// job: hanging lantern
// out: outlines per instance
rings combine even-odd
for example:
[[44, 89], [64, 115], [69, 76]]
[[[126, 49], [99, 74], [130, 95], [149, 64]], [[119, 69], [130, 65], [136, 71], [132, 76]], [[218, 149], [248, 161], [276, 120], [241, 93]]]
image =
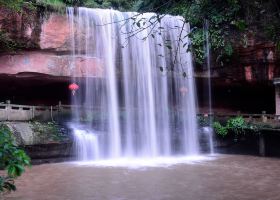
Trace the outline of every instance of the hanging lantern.
[[183, 87], [180, 88], [180, 92], [184, 97], [186, 95], [188, 90], [187, 89], [187, 88], [183, 86]]
[[71, 90], [73, 97], [75, 94], [76, 90], [80, 89], [79, 88], [79, 86], [75, 83], [73, 83], [68, 86], [69, 90]]

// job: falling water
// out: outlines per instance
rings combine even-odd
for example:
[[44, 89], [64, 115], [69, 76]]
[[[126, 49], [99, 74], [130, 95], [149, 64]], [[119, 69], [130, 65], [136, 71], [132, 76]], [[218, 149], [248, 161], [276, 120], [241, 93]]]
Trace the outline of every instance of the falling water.
[[[187, 35], [189, 31], [189, 24], [185, 23], [182, 18], [166, 15], [157, 23], [157, 14], [149, 13], [141, 14], [129, 12], [125, 13], [113, 10], [78, 8], [68, 8], [67, 12], [72, 36], [72, 52], [73, 56], [72, 65], [73, 80], [81, 86], [73, 98], [73, 105], [77, 105], [77, 109], [73, 109], [73, 119], [71, 125], [76, 141], [79, 160], [87, 160], [108, 159], [126, 157], [134, 158], [184, 155], [194, 155], [199, 153], [197, 134], [195, 94], [191, 54], [186, 49], [189, 43]], [[84, 77], [77, 78], [77, 68], [83, 69]], [[95, 75], [91, 73], [98, 67], [102, 69], [102, 74]], [[82, 60], [91, 60], [81, 66], [77, 63]], [[177, 40], [181, 35], [181, 41]]]
[[211, 79], [211, 65], [210, 50], [209, 31], [209, 24], [208, 20], [205, 20], [204, 23], [205, 42], [205, 46], [206, 60], [207, 67], [208, 89], [208, 98], [209, 116], [208, 114], [209, 120], [209, 127], [206, 128], [209, 138], [209, 143], [210, 153], [212, 154], [214, 153], [213, 136], [213, 122], [212, 103], [212, 98]]

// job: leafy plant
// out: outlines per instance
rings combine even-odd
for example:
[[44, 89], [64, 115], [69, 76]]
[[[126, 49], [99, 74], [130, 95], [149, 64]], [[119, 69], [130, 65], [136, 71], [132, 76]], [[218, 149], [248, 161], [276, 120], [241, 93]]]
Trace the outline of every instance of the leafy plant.
[[224, 137], [228, 135], [230, 132], [234, 134], [235, 136], [236, 137], [241, 134], [250, 133], [259, 134], [262, 129], [267, 128], [272, 128], [272, 126], [267, 124], [259, 123], [258, 124], [254, 123], [246, 122], [243, 117], [239, 116], [237, 117], [228, 119], [225, 123], [225, 125], [222, 125], [220, 122], [216, 121], [213, 123], [213, 127], [216, 133], [219, 135]]
[[232, 131], [233, 132], [237, 135], [242, 134], [240, 133], [244, 133], [244, 129], [247, 128], [247, 124], [244, 119], [244, 118], [240, 116], [238, 117], [232, 118], [227, 121], [226, 127], [227, 129]]
[[213, 125], [213, 127], [216, 133], [221, 136], [224, 137], [228, 134], [228, 130], [227, 127], [222, 126], [220, 123], [221, 122], [214, 122]]
[[30, 166], [30, 158], [26, 155], [24, 151], [17, 146], [10, 130], [6, 125], [2, 124], [0, 126], [0, 169], [5, 169], [6, 171], [6, 175], [2, 176], [0, 176], [0, 192], [11, 191], [15, 191], [16, 187], [13, 180], [19, 176], [21, 176], [24, 171], [26, 166]]

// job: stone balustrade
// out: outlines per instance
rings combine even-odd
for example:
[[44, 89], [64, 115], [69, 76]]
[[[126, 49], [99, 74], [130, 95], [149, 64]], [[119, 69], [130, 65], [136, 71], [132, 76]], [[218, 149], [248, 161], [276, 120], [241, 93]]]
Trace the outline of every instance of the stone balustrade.
[[[66, 114], [71, 114], [71, 110], [84, 108], [83, 106], [77, 105], [64, 105], [60, 104], [53, 106], [39, 106], [21, 105], [6, 103], [2, 103], [0, 106], [0, 121], [27, 121], [35, 119], [36, 120], [56, 120]], [[241, 116], [247, 121], [254, 122], [280, 122], [280, 115], [266, 114], [264, 110], [262, 114], [249, 114], [237, 112], [235, 113], [227, 113], [223, 114], [219, 113], [210, 114], [206, 113], [199, 113], [196, 115], [205, 117], [214, 116], [217, 118], [227, 118]], [[86, 110], [98, 110], [98, 108], [92, 107], [87, 107]], [[122, 111], [126, 111], [123, 108]]]

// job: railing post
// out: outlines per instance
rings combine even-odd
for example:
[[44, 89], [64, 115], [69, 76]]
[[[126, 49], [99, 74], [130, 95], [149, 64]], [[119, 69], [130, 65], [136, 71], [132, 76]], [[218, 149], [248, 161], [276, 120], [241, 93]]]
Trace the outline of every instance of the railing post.
[[35, 117], [35, 106], [32, 106], [32, 119], [36, 118]]
[[54, 122], [53, 117], [53, 108], [54, 107], [50, 106], [50, 114], [52, 122]]
[[253, 118], [251, 114], [249, 116], [249, 122], [253, 122]]
[[61, 112], [62, 106], [60, 105], [62, 105], [61, 101], [59, 101], [58, 106], [58, 112], [57, 110], [58, 114], [58, 117], [57, 118], [59, 122], [61, 118]]
[[266, 123], [267, 121], [266, 111], [262, 111], [262, 122]]
[[6, 100], [6, 120], [9, 121], [10, 117], [11, 105], [10, 107], [11, 101], [10, 100]]
[[60, 100], [58, 103], [58, 110], [59, 112], [61, 110], [61, 106], [62, 104]]

